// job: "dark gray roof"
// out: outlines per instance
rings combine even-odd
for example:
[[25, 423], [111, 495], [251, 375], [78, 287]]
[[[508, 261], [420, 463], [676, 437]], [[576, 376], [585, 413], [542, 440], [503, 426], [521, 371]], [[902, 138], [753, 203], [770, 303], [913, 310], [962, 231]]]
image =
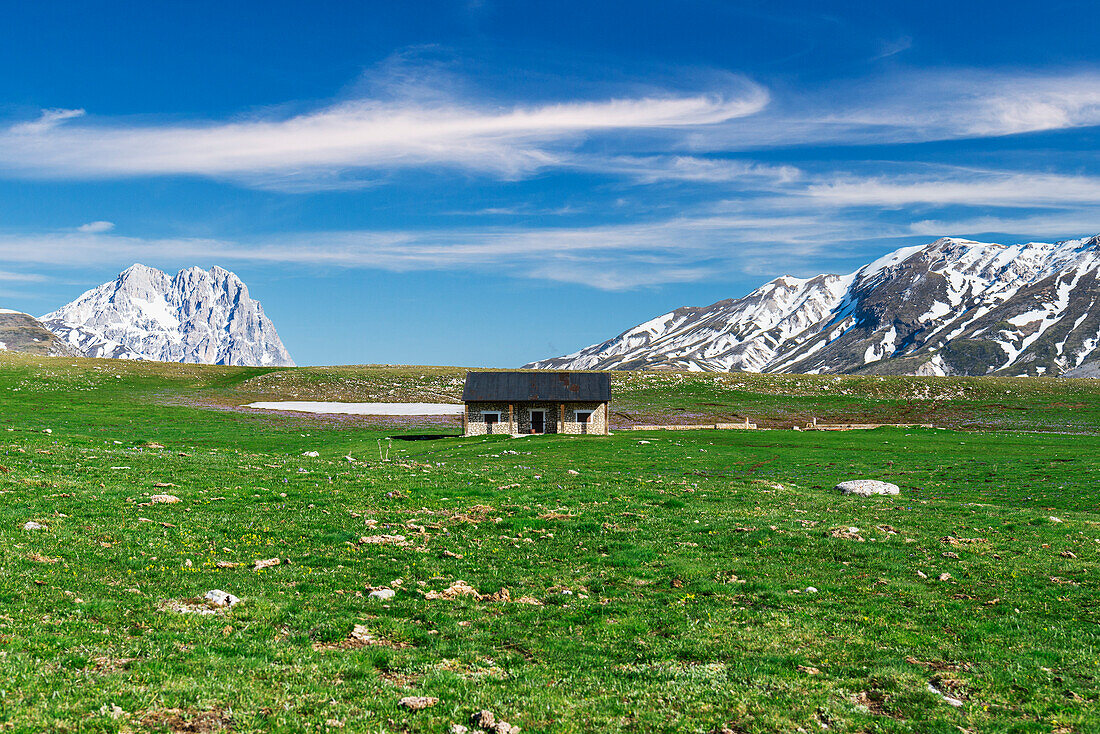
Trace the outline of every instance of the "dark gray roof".
[[611, 400], [610, 376], [604, 373], [525, 371], [521, 372], [467, 372], [463, 396], [463, 401], [508, 401], [512, 402], [533, 401], [564, 402], [590, 401], [605, 402]]

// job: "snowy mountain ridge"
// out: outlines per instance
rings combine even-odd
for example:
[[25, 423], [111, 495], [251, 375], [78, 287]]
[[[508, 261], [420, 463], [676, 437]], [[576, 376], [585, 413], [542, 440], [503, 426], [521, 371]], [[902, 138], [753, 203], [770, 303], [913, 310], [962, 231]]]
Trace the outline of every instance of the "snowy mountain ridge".
[[182, 270], [173, 277], [155, 268], [136, 264], [123, 271], [115, 280], [88, 291], [72, 302], [40, 319], [43, 325], [71, 347], [90, 357], [98, 357], [212, 364], [266, 366], [294, 366], [292, 360], [259, 302], [250, 297], [247, 287], [234, 273], [216, 266], [207, 271], [197, 267]]
[[650, 320], [607, 341], [566, 356], [532, 362], [527, 367], [543, 369], [673, 369], [711, 371], [956, 375], [1004, 374], [1069, 375], [1100, 358], [1100, 309], [1093, 308], [1100, 297], [1100, 235], [1088, 239], [1006, 245], [945, 237], [923, 246], [904, 247], [845, 275], [821, 275], [807, 279], [781, 276], [739, 299], [729, 299], [704, 307], [684, 307]]

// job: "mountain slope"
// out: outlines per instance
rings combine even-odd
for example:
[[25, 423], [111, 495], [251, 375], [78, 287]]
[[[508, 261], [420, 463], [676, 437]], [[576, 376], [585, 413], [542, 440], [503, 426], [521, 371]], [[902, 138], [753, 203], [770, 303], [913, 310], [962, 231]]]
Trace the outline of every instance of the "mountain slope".
[[610, 340], [562, 357], [532, 362], [528, 367], [544, 369], [673, 369], [721, 371], [959, 375], [1003, 374], [1063, 374], [1100, 358], [1100, 309], [1094, 308], [1100, 298], [1100, 241], [1100, 237], [1062, 242], [1004, 245], [945, 238], [923, 246], [902, 248], [847, 275], [822, 275], [805, 280], [782, 276], [740, 299], [724, 300], [706, 307], [681, 308], [635, 327]]
[[24, 313], [7, 309], [0, 309], [0, 351], [12, 351], [47, 356], [62, 356], [66, 357], [83, 356], [82, 352], [69, 346], [48, 330], [34, 317]]
[[171, 278], [160, 270], [135, 263], [115, 280], [88, 291], [71, 303], [41, 318], [42, 324], [69, 345], [92, 357], [154, 360], [159, 361], [235, 365], [266, 365], [293, 366], [293, 362], [259, 302], [250, 298], [247, 287], [235, 274], [215, 266], [209, 272], [196, 267], [183, 270]]

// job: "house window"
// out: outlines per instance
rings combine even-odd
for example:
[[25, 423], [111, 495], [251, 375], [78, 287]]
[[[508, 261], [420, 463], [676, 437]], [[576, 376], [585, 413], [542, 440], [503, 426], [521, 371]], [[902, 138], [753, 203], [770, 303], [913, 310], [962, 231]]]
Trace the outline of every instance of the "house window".
[[491, 434], [494, 432], [493, 427], [501, 422], [501, 411], [483, 411], [482, 415], [486, 426], [486, 433]]
[[532, 409], [530, 412], [531, 432], [537, 434], [545, 433], [546, 429], [546, 409]]
[[583, 434], [587, 434], [588, 430], [588, 421], [594, 411], [588, 410], [582, 411], [578, 409], [575, 413], [576, 420], [580, 425], [580, 432]]

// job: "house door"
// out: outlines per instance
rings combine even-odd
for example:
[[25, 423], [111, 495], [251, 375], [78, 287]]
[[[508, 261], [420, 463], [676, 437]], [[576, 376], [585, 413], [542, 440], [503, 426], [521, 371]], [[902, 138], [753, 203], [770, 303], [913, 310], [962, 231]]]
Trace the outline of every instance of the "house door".
[[539, 434], [545, 433], [545, 420], [546, 410], [531, 410], [531, 427], [532, 433]]
[[501, 413], [499, 412], [484, 412], [483, 414], [486, 427], [486, 434], [494, 434], [494, 426], [500, 423]]

